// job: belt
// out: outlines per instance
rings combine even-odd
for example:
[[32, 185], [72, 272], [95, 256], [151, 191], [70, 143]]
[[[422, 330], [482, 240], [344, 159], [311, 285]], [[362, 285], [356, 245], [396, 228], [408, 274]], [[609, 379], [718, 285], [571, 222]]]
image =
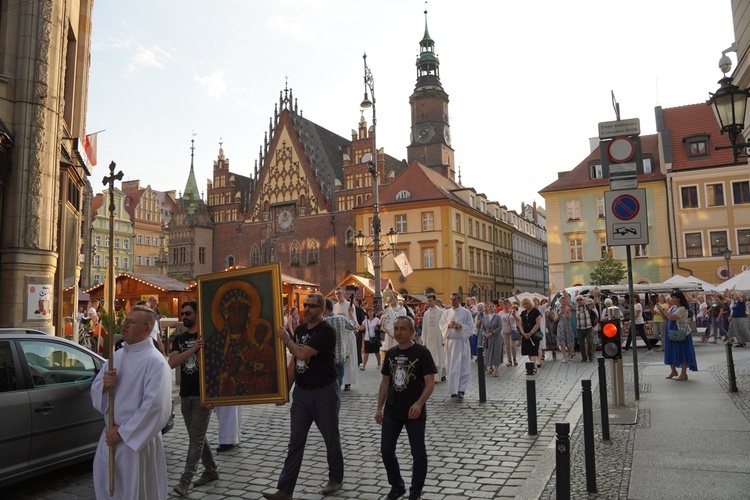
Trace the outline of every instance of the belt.
[[332, 381], [330, 382], [325, 384], [319, 385], [311, 385], [296, 383], [297, 386], [303, 389], [308, 390], [315, 390], [323, 388], [328, 386], [332, 384], [334, 382]]

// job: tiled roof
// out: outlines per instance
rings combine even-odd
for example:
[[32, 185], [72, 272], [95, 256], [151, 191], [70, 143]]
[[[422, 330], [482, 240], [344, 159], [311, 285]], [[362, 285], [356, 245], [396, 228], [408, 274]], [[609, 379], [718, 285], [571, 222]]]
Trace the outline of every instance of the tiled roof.
[[[344, 183], [343, 162], [343, 146], [351, 146], [351, 139], [346, 139], [299, 115], [293, 115], [293, 122], [298, 131], [300, 139], [304, 145], [313, 166], [318, 167], [324, 166], [331, 169], [325, 172], [318, 172], [318, 181], [323, 180], [326, 186], [335, 186], [332, 177]], [[385, 154], [385, 171], [387, 176], [392, 170], [397, 177], [405, 169], [403, 164], [400, 160]]]
[[126, 273], [121, 273], [116, 277], [119, 279], [123, 277], [132, 277], [168, 291], [183, 291], [187, 290], [190, 284], [177, 280], [166, 275], [139, 273], [133, 273], [130, 272]]
[[[733, 160], [731, 149], [714, 150], [714, 146], [724, 146], [731, 145], [728, 136], [720, 134], [719, 127], [711, 107], [703, 103], [663, 109], [664, 127], [669, 133], [669, 144], [671, 148], [673, 158], [672, 167], [673, 171], [732, 164]], [[698, 135], [708, 135], [709, 139], [708, 143], [709, 149], [707, 157], [688, 159], [686, 145], [683, 139]]]
[[[380, 205], [400, 203], [400, 201], [396, 201], [396, 195], [403, 190], [409, 191], [411, 195], [408, 202], [441, 200], [448, 199], [460, 203], [467, 204], [451, 191], [463, 188], [454, 181], [417, 162], [412, 162], [392, 183], [381, 188], [379, 192], [379, 201]], [[374, 200], [371, 198], [361, 204], [362, 207], [372, 206]]]
[[[540, 193], [571, 190], [594, 187], [602, 187], [609, 186], [609, 178], [590, 179], [589, 165], [593, 162], [600, 160], [599, 148], [597, 147], [581, 162], [573, 169], [565, 174], [561, 177], [539, 191]], [[660, 160], [658, 148], [658, 136], [655, 134], [641, 136], [641, 146], [642, 154], [649, 154], [653, 155], [652, 167], [652, 172], [648, 174], [642, 174], [638, 176], [638, 180], [642, 182], [657, 180], [662, 179], [663, 176], [660, 171]]]

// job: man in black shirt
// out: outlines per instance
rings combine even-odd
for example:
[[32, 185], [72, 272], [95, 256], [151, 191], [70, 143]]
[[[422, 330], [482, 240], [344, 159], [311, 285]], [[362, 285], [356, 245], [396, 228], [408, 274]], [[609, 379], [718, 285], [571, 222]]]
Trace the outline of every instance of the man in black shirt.
[[218, 471], [206, 435], [212, 408], [201, 406], [200, 399], [198, 350], [204, 347], [205, 341], [198, 331], [198, 306], [195, 300], [183, 302], [180, 315], [187, 331], [174, 338], [168, 360], [170, 368], [180, 367], [181, 372], [180, 387], [181, 410], [189, 437], [189, 446], [184, 470], [179, 483], [172, 489], [181, 496], [187, 495], [192, 480], [197, 471], [198, 460], [202, 462], [205, 470], [201, 477], [194, 482], [196, 487], [218, 479]]
[[290, 437], [287, 456], [274, 493], [263, 493], [264, 498], [272, 500], [291, 500], [301, 466], [308, 432], [313, 422], [317, 425], [325, 441], [330, 477], [320, 493], [327, 495], [340, 489], [343, 481], [344, 465], [339, 433], [337, 372], [334, 361], [335, 356], [336, 332], [322, 317], [326, 298], [318, 294], [309, 294], [304, 303], [304, 323], [297, 328], [292, 339], [285, 328], [280, 328], [277, 333], [293, 356], [288, 366], [289, 384], [295, 383], [290, 416]]
[[414, 500], [420, 498], [425, 481], [428, 467], [425, 440], [426, 418], [426, 403], [434, 389], [434, 375], [437, 370], [429, 350], [422, 345], [414, 343], [415, 325], [412, 317], [400, 316], [394, 322], [393, 333], [398, 345], [393, 347], [386, 352], [381, 373], [383, 375], [379, 389], [375, 421], [382, 425], [381, 444], [381, 453], [391, 490], [387, 496], [389, 500], [396, 499], [403, 495], [406, 491], [396, 454], [396, 444], [402, 429], [406, 427], [413, 459], [413, 471], [409, 499]]

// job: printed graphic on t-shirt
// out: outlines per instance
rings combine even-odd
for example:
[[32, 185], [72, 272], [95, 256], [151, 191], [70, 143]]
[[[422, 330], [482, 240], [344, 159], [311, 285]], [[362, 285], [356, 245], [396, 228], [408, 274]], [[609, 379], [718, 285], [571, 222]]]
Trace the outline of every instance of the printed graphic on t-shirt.
[[[198, 358], [197, 353], [192, 353], [183, 363], [183, 370], [186, 374], [190, 374], [194, 373], [198, 371]], [[185, 342], [183, 350], [184, 351], [189, 349], [195, 344], [196, 340], [189, 340]]]
[[390, 365], [391, 377], [395, 391], [401, 392], [407, 389], [410, 381], [416, 379], [416, 376], [414, 372], [414, 367], [419, 360], [417, 359], [410, 362], [408, 357], [404, 355], [396, 355], [391, 358]]
[[[309, 359], [305, 360], [296, 359], [295, 367], [296, 373], [300, 374], [305, 373], [308, 369]], [[303, 346], [306, 345], [309, 340], [312, 336], [309, 331], [304, 332], [306, 333], [301, 334], [298, 343]]]

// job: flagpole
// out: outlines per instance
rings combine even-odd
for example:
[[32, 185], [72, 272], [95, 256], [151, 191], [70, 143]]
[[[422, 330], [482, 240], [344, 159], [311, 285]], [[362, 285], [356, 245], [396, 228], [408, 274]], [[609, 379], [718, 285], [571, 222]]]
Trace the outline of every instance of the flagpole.
[[[110, 370], [114, 369], [114, 359], [115, 299], [114, 249], [114, 215], [115, 211], [114, 190], [114, 180], [122, 180], [123, 172], [114, 173], [116, 165], [113, 160], [109, 165], [110, 175], [103, 178], [103, 184], [109, 186], [109, 250], [108, 279], [105, 285], [108, 291], [107, 300], [108, 323], [107, 328], [107, 354]], [[109, 446], [109, 488], [110, 496], [114, 496], [115, 480], [115, 444]], [[110, 429], [115, 425], [115, 414], [114, 410], [115, 400], [115, 386], [108, 390], [109, 402], [108, 420]]]

